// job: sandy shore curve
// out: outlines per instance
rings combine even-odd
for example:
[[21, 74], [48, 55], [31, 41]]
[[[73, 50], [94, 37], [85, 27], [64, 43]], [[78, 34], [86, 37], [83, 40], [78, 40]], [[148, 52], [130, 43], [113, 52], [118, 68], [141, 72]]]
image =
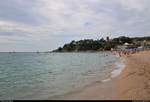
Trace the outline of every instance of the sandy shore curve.
[[141, 52], [125, 57], [126, 61], [126, 66], [125, 68], [119, 76], [114, 79], [114, 84], [116, 91], [115, 99], [128, 100], [149, 100], [150, 98], [150, 51], [144, 51], [142, 52]]

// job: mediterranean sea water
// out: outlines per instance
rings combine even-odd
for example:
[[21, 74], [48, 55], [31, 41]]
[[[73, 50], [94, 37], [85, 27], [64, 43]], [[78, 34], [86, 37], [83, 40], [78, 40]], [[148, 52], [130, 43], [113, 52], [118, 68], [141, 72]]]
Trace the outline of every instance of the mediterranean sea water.
[[111, 54], [110, 52], [84, 53], [25, 53], [21, 52], [15, 53], [9, 53], [1, 52], [0, 55], [0, 99], [39, 99], [37, 100], [49, 99], [69, 93], [86, 86], [97, 81], [101, 81], [109, 78], [112, 71], [116, 69], [117, 68], [113, 65], [120, 60], [116, 56]]

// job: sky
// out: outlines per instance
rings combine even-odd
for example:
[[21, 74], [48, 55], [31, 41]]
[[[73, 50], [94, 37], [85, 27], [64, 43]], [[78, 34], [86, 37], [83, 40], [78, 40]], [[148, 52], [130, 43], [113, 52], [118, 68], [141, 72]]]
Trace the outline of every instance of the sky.
[[150, 36], [150, 0], [0, 0], [0, 52], [16, 51], [20, 52], [41, 51], [47, 51], [52, 50], [64, 45], [66, 43], [68, 43], [73, 40], [88, 39], [99, 39], [108, 36], [112, 38], [120, 36], [128, 36], [132, 37], [137, 36]]

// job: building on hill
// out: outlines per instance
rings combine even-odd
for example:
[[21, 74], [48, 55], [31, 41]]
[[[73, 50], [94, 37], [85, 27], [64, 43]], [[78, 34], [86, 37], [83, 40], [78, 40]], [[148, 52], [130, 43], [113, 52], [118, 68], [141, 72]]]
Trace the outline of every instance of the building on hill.
[[107, 35], [106, 40], [106, 41], [110, 41], [109, 37]]
[[144, 50], [145, 49], [150, 49], [150, 41], [145, 41], [147, 40], [143, 41]]
[[111, 39], [111, 38], [107, 36], [106, 39], [107, 42], [111, 42], [113, 39]]
[[133, 44], [125, 43], [123, 44], [125, 45], [118, 45], [116, 49], [118, 50], [125, 51], [123, 50], [135, 49], [139, 47], [139, 46]]

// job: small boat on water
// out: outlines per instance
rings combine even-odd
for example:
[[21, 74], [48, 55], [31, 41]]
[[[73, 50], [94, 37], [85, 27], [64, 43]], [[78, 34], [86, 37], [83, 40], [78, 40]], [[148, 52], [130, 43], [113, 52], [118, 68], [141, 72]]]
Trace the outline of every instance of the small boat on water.
[[36, 53], [40, 53], [38, 50]]
[[11, 53], [17, 53], [14, 51], [12, 52], [8, 52]]

